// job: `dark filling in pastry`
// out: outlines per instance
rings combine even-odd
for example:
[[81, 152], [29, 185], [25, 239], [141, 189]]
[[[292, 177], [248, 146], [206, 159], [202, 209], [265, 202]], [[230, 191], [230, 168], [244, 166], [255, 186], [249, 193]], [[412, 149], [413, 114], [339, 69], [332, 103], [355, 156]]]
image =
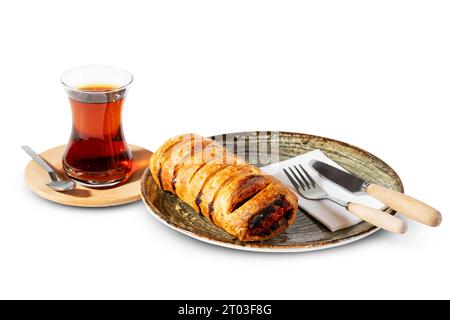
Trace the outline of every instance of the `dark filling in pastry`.
[[174, 192], [176, 195], [176, 185], [177, 177], [178, 176], [174, 175], [171, 181], [171, 185]]
[[243, 205], [254, 197], [261, 191], [267, 187], [271, 182], [261, 175], [251, 175], [241, 182], [241, 183], [235, 194], [232, 198], [229, 209], [229, 212], [233, 212], [238, 209]]
[[204, 181], [196, 197], [195, 202], [198, 208], [198, 211], [202, 214], [203, 214], [200, 206], [202, 202], [202, 198], [201, 198], [203, 193], [203, 189], [209, 180], [215, 175], [226, 168], [228, 166], [224, 165], [223, 166], [216, 170], [211, 173]]
[[208, 206], [210, 220], [212, 221], [212, 217], [214, 212], [214, 201], [211, 201]]
[[281, 227], [286, 225], [293, 214], [294, 210], [286, 200], [285, 196], [280, 194], [276, 198], [273, 202], [263, 209], [250, 220], [249, 225], [249, 229], [248, 234], [251, 236], [267, 236], [269, 235]]
[[160, 166], [158, 171], [158, 175], [157, 173], [158, 177], [159, 183], [161, 187], [162, 188], [163, 188], [162, 183], [162, 177], [161, 179], [162, 171], [162, 167]]
[[197, 195], [195, 201], [196, 204], [199, 208], [200, 210], [200, 205], [202, 201], [201, 199], [202, 195], [202, 194], [201, 190]]
[[[250, 200], [269, 185], [269, 181], [265, 179], [260, 175], [250, 175], [243, 180], [240, 185], [238, 189], [238, 193], [233, 196], [235, 202], [232, 202], [228, 212], [233, 212]], [[214, 207], [215, 196], [208, 206], [210, 220], [213, 221]], [[237, 172], [223, 183], [222, 187], [225, 186], [237, 176], [238, 176], [242, 173]]]

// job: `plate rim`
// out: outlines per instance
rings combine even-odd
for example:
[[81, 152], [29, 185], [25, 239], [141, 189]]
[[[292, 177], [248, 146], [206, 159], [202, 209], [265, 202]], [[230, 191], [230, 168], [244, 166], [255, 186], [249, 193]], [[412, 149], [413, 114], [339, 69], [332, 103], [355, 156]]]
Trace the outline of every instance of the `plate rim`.
[[[208, 238], [182, 228], [169, 222], [157, 213], [158, 210], [153, 205], [144, 195], [145, 186], [149, 172], [148, 166], [142, 175], [141, 182], [141, 191], [140, 189], [141, 198], [147, 210], [159, 221], [170, 228], [190, 237], [205, 243], [236, 250], [251, 252], [274, 253], [296, 253], [309, 252], [329, 249], [349, 244], [363, 239], [381, 230], [375, 226], [362, 233], [345, 238], [329, 243], [324, 243], [312, 246], [306, 245], [290, 245], [283, 248], [282, 246], [274, 247], [263, 247], [254, 245], [250, 242], [245, 245], [224, 242]], [[265, 131], [260, 130], [256, 131], [248, 131], [225, 133], [230, 135], [245, 134], [253, 132], [277, 132], [281, 134], [296, 135], [300, 135], [312, 138], [317, 138], [340, 144], [346, 147], [354, 149], [367, 155], [391, 170], [394, 174], [394, 179], [397, 181], [400, 188], [400, 192], [404, 192], [404, 187], [400, 177], [392, 167], [384, 161], [371, 153], [361, 148], [339, 140], [316, 135], [293, 132], [285, 131], [275, 131], [271, 130]], [[391, 215], [399, 214], [393, 210]]]

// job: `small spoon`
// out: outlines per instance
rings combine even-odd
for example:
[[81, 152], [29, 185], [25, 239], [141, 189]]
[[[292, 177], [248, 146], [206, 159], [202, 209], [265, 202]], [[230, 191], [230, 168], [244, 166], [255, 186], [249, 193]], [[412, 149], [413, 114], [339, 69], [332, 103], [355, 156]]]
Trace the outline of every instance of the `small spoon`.
[[71, 180], [59, 180], [55, 172], [51, 166], [49, 166], [47, 162], [28, 146], [22, 146], [22, 149], [36, 162], [45, 170], [46, 170], [50, 177], [52, 181], [46, 185], [56, 191], [66, 191], [71, 190], [75, 188], [75, 182]]

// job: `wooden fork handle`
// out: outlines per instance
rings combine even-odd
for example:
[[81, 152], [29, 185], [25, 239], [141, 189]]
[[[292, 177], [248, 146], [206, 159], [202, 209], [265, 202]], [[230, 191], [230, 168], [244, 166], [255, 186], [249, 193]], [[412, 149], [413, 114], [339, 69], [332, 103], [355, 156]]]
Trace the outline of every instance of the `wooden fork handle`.
[[438, 211], [430, 206], [418, 200], [401, 193], [376, 184], [370, 184], [367, 188], [367, 193], [403, 215], [411, 219], [424, 224], [435, 227], [441, 223], [442, 217]]
[[405, 222], [400, 219], [385, 212], [378, 210], [359, 204], [350, 202], [347, 206], [347, 210], [356, 216], [365, 221], [369, 223], [387, 231], [401, 234], [407, 232], [407, 226]]

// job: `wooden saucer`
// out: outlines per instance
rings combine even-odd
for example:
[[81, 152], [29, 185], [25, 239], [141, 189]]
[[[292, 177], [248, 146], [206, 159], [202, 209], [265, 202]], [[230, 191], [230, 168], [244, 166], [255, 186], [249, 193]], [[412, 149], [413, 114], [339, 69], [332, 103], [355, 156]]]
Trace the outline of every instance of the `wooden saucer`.
[[[75, 189], [64, 192], [58, 192], [51, 189], [46, 185], [51, 181], [47, 172], [43, 169], [34, 161], [30, 161], [25, 170], [25, 182], [33, 192], [46, 199], [54, 202], [66, 205], [84, 207], [104, 207], [122, 205], [140, 200], [140, 180], [143, 173], [148, 166], [148, 162], [152, 152], [143, 148], [133, 145], [129, 145], [133, 155], [133, 172], [131, 177], [124, 184], [108, 189], [96, 189], [84, 187], [78, 184]], [[62, 168], [62, 156], [66, 146], [59, 146], [43, 152], [41, 155], [55, 170], [59, 177], [67, 178]]]

